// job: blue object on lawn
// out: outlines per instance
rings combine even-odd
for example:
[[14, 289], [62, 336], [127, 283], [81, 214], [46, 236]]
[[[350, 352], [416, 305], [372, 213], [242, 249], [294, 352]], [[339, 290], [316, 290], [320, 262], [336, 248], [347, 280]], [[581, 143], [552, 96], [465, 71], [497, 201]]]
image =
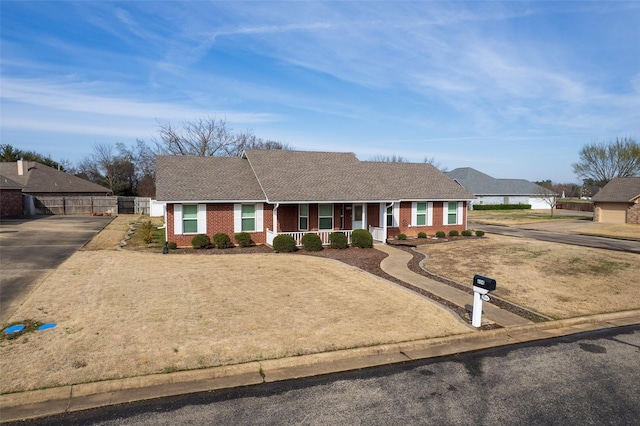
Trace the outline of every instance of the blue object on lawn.
[[49, 329], [54, 328], [56, 327], [56, 323], [46, 323], [37, 328], [39, 329], [37, 330], [45, 330]]
[[16, 333], [22, 331], [25, 327], [25, 325], [23, 324], [19, 324], [17, 325], [13, 325], [9, 327], [8, 327], [4, 330], [4, 334], [9, 334]]

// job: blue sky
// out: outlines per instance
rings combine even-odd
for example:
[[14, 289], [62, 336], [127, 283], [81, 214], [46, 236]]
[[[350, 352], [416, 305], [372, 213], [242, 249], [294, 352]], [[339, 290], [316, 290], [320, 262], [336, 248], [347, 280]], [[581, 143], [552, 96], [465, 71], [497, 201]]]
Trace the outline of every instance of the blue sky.
[[364, 1], [302, 2], [54, 1], [1, 1], [1, 142], [75, 163], [90, 153], [92, 144], [122, 142], [131, 147], [138, 138], [150, 143], [158, 134], [158, 121], [172, 123], [210, 117], [225, 120], [235, 130], [251, 129], [259, 137], [281, 141], [303, 150], [351, 151], [364, 161], [376, 155], [399, 155], [412, 162], [431, 157], [450, 169], [470, 166], [495, 177], [577, 182], [571, 168], [584, 144], [627, 136], [640, 138], [640, 2], [432, 2]]

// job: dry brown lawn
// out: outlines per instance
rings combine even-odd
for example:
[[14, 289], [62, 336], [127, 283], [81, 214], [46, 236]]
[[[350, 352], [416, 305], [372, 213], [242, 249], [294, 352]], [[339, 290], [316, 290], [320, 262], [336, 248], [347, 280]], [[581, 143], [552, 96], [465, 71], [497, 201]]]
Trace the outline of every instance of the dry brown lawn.
[[478, 273], [498, 280], [495, 295], [555, 318], [563, 318], [640, 308], [640, 279], [640, 255], [636, 254], [566, 245], [498, 235], [491, 235], [483, 239], [463, 240], [443, 244], [422, 246], [419, 250], [428, 256], [423, 265], [429, 271], [467, 285], [471, 286], [470, 278]]
[[[54, 329], [29, 333], [0, 343], [0, 393], [156, 373], [232, 364], [313, 353], [471, 332], [470, 328], [445, 309], [394, 284], [338, 262], [320, 258], [280, 254], [256, 254], [224, 256], [182, 255], [96, 249], [94, 244], [72, 256], [48, 277], [17, 311], [10, 321], [30, 319], [58, 324]], [[121, 219], [110, 224], [112, 230], [129, 220]], [[110, 248], [114, 243], [103, 235], [103, 243]]]

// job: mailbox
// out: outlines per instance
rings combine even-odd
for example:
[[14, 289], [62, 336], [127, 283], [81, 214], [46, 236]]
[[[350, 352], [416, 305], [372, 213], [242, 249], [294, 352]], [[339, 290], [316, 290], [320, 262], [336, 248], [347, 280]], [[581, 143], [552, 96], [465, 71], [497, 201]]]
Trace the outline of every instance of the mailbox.
[[475, 275], [473, 279], [473, 285], [474, 287], [478, 287], [487, 291], [492, 291], [496, 289], [496, 280], [491, 278], [486, 277], [479, 275]]

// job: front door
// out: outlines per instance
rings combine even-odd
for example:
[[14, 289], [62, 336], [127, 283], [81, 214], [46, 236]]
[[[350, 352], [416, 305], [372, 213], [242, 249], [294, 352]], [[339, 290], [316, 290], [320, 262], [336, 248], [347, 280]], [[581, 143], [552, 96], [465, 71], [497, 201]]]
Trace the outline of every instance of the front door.
[[363, 205], [361, 204], [355, 204], [354, 203], [353, 208], [352, 229], [363, 229]]

